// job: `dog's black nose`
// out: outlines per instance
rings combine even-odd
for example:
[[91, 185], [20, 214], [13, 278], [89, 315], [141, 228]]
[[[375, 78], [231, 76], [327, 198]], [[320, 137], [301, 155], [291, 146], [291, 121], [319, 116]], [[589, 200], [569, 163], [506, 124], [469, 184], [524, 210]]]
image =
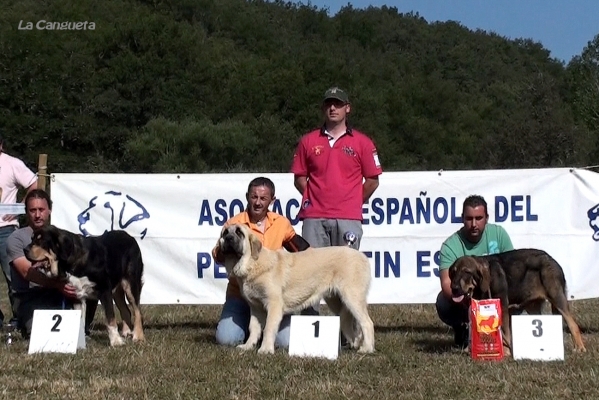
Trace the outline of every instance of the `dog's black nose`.
[[452, 286], [451, 289], [452, 295], [457, 296], [459, 296], [463, 294], [461, 288], [458, 286]]

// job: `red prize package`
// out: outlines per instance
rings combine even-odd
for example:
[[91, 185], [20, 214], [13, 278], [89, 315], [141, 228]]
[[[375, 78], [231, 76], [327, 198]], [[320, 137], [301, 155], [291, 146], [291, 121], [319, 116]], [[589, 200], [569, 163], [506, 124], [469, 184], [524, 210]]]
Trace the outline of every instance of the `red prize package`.
[[470, 307], [470, 348], [472, 360], [493, 360], [498, 361], [503, 359], [504, 355], [502, 339], [501, 326], [502, 311], [499, 299], [494, 299], [476, 300], [472, 299]]

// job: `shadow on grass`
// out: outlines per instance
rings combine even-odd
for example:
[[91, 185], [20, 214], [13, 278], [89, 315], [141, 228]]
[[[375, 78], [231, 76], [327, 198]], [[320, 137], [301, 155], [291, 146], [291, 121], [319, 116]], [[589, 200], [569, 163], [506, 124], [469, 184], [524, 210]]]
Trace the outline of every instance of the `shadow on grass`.
[[189, 322], [157, 323], [152, 323], [144, 324], [144, 329], [155, 330], [181, 329], [205, 329], [216, 330], [216, 324], [211, 322], [195, 321], [189, 321]]
[[443, 334], [449, 332], [448, 328], [446, 327], [430, 325], [419, 325], [385, 326], [375, 325], [375, 332], [380, 333], [434, 333]]
[[[597, 326], [590, 326], [580, 325], [579, 327], [581, 331], [582, 334], [595, 334], [599, 333], [599, 327]], [[570, 334], [569, 328], [568, 330], [566, 326], [564, 332], [565, 333]], [[564, 325], [566, 325], [565, 322], [564, 321]]]
[[439, 354], [458, 351], [458, 348], [454, 344], [452, 339], [443, 339], [428, 338], [424, 339], [417, 339], [411, 340], [414, 344], [417, 351], [432, 354]]
[[195, 335], [194, 336], [194, 342], [204, 344], [209, 344], [218, 345], [216, 341], [215, 335], [214, 332], [201, 332]]

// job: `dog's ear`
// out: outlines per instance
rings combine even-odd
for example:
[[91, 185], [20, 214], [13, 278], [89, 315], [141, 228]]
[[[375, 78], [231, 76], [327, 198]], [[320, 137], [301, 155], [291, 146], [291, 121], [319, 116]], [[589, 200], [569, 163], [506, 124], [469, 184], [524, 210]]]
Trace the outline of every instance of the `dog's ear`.
[[221, 230], [221, 233], [215, 245], [212, 250], [212, 256], [217, 263], [222, 264], [224, 263], [224, 258], [221, 251], [221, 244], [223, 240], [223, 236], [226, 229], [224, 226]]
[[222, 228], [216, 243], [215, 248], [218, 248], [220, 251], [220, 247], [224, 239], [224, 236], [227, 229], [227, 227], [223, 226], [223, 228]]
[[66, 260], [75, 255], [75, 251], [73, 238], [69, 235], [66, 234], [57, 228], [54, 228], [51, 233], [52, 233], [53, 242], [57, 244], [56, 247], [58, 259]]
[[449, 267], [448, 272], [450, 280], [453, 281], [453, 279], [455, 275], [457, 267], [456, 268], [457, 262], [457, 260]]
[[258, 238], [254, 235], [250, 235], [249, 238], [250, 245], [251, 251], [251, 255], [252, 259], [257, 260], [259, 257], [260, 252], [262, 248], [262, 244]]
[[479, 276], [479, 280], [478, 285], [482, 293], [488, 293], [490, 290], [491, 279], [490, 274], [490, 269], [488, 263], [480, 260], [476, 260], [476, 269]]

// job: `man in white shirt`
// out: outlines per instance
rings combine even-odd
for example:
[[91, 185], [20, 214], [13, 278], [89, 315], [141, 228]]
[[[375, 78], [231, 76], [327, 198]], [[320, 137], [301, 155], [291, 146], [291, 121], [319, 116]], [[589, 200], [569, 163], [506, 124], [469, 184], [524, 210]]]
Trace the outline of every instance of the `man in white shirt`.
[[[3, 151], [4, 139], [0, 131], [0, 203], [7, 204], [12, 204], [17, 203], [17, 196], [19, 188], [25, 188], [28, 192], [37, 188], [37, 176], [18, 158], [8, 155]], [[20, 226], [16, 215], [5, 214], [0, 216], [0, 262], [3, 274], [7, 283], [9, 298], [13, 315], [10, 323], [15, 325], [17, 317], [14, 302], [14, 291], [11, 284], [11, 275], [10, 266], [7, 254], [7, 238]], [[0, 309], [0, 324], [4, 323], [4, 315]]]

